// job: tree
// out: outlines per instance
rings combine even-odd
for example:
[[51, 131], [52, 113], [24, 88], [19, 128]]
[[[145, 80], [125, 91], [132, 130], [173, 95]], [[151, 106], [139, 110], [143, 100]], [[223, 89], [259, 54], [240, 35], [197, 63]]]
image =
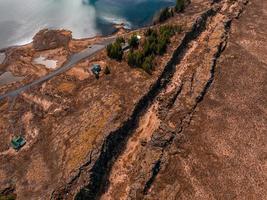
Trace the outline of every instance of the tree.
[[130, 66], [134, 66], [135, 64], [135, 59], [133, 51], [131, 50], [128, 54], [127, 58], [127, 62]]
[[137, 35], [133, 34], [135, 35], [132, 35], [128, 42], [130, 47], [133, 48], [137, 48], [139, 44], [139, 39], [138, 41]]
[[143, 62], [144, 56], [143, 52], [140, 50], [136, 50], [138, 51], [130, 51], [128, 55], [127, 60], [128, 64], [133, 67], [141, 67]]
[[159, 39], [157, 46], [157, 48], [156, 53], [160, 55], [163, 55], [166, 51], [167, 47], [167, 43], [168, 43], [166, 38], [163, 38]]
[[145, 58], [143, 63], [142, 65], [142, 69], [148, 73], [149, 74], [151, 74], [153, 70], [153, 63], [154, 57], [150, 55], [151, 56], [149, 56]]
[[144, 32], [146, 33], [144, 33], [146, 37], [150, 36], [152, 33], [153, 29], [151, 29], [150, 27]]
[[125, 39], [122, 37], [117, 37], [115, 42], [119, 44], [125, 43]]
[[173, 12], [172, 9], [171, 9], [167, 7], [167, 8], [164, 9], [160, 12], [158, 20], [159, 22], [163, 22], [167, 20], [168, 19], [173, 16]]
[[185, 6], [185, 0], [176, 0], [176, 4], [175, 8], [176, 12], [179, 12], [183, 10]]
[[159, 36], [157, 34], [153, 34], [151, 35], [145, 40], [143, 48], [144, 54], [146, 56], [148, 56], [152, 54], [156, 54], [157, 50], [157, 45], [158, 41], [157, 37]]
[[107, 47], [107, 54], [110, 58], [115, 59], [120, 61], [121, 60], [122, 60], [123, 55], [123, 51], [120, 43], [116, 41], [115, 43], [111, 44], [110, 43]]
[[161, 26], [159, 30], [160, 35], [165, 37], [168, 38], [172, 37], [178, 29], [176, 26], [164, 25], [166, 26]]
[[143, 63], [144, 55], [142, 51], [139, 50], [135, 52], [136, 60], [136, 65], [137, 67], [141, 67], [142, 63]]

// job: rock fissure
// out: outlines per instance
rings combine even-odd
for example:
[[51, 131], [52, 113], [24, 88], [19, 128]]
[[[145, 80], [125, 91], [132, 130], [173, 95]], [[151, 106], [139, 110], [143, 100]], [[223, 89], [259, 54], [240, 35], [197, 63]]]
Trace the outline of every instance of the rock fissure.
[[[124, 182], [127, 186], [125, 199], [130, 199], [134, 198], [141, 199], [148, 195], [151, 188], [160, 170], [162, 163], [162, 156], [178, 135], [182, 134], [185, 128], [189, 126], [195, 111], [198, 105], [203, 99], [205, 95], [208, 91], [214, 79], [215, 68], [217, 60], [225, 48], [227, 43], [228, 34], [232, 19], [226, 15], [222, 14], [217, 6], [215, 14], [211, 18], [207, 19], [208, 22], [205, 26], [204, 30], [195, 39], [198, 41], [191, 45], [191, 49], [187, 49], [185, 53], [180, 57], [181, 62], [177, 62], [177, 66], [184, 65], [196, 54], [202, 57], [205, 65], [200, 67], [198, 62], [191, 66], [189, 64], [184, 73], [184, 80], [181, 81], [177, 80], [175, 76], [181, 77], [181, 74], [175, 75], [176, 72], [173, 73], [169, 81], [164, 88], [167, 88], [166, 91], [159, 95], [157, 104], [159, 104], [155, 112], [160, 113], [159, 118], [161, 122], [159, 128], [153, 132], [150, 142], [146, 145], [147, 149], [136, 153], [140, 155], [140, 158], [134, 158], [137, 160], [131, 160], [133, 166], [141, 166], [140, 171], [128, 172], [132, 174], [133, 177], [137, 176], [132, 183], [134, 186], [129, 185], [128, 181]], [[116, 190], [116, 185], [112, 185], [109, 190], [105, 192], [103, 199], [112, 199], [112, 190]], [[150, 160], [147, 156], [151, 156], [153, 154], [157, 156], [151, 163], [151, 165], [147, 164], [147, 161], [137, 163], [139, 159]], [[134, 185], [144, 185], [143, 194], [140, 193], [138, 187]], [[177, 131], [171, 132], [168, 129], [168, 125]], [[146, 174], [146, 177], [142, 176], [138, 176], [138, 174]], [[120, 168], [116, 165], [117, 173]], [[142, 165], [147, 165], [145, 170]], [[178, 112], [179, 117], [175, 118]], [[147, 169], [151, 169], [151, 171], [147, 171]], [[112, 174], [116, 174], [115, 170]]]
[[108, 172], [114, 159], [119, 155], [123, 145], [126, 141], [126, 140], [137, 125], [140, 114], [144, 111], [157, 95], [166, 85], [171, 78], [174, 72], [174, 66], [181, 60], [182, 56], [185, 52], [187, 47], [190, 42], [198, 37], [204, 29], [207, 21], [210, 17], [216, 14], [216, 11], [212, 8], [202, 14], [193, 25], [191, 30], [187, 33], [185, 35], [180, 45], [175, 51], [172, 56], [172, 57], [164, 69], [162, 74], [153, 86], [147, 95], [143, 97], [137, 105], [135, 109], [131, 118], [125, 122], [123, 126], [114, 132], [109, 134], [109, 135], [106, 139], [106, 143], [105, 148], [102, 149], [101, 154], [95, 165], [92, 167], [90, 179], [90, 184], [82, 189], [80, 191], [76, 196], [76, 199], [82, 199], [86, 198], [93, 199], [97, 199], [104, 188], [105, 183]]

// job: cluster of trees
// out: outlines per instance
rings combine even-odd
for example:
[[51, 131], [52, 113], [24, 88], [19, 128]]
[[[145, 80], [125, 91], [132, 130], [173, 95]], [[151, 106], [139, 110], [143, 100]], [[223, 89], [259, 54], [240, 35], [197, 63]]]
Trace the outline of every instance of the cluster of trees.
[[121, 43], [125, 43], [125, 42], [124, 38], [120, 37], [118, 37], [114, 43], [108, 45], [107, 48], [107, 54], [110, 58], [115, 59], [119, 61], [122, 60], [123, 56], [123, 50], [121, 45], [123, 44]]
[[166, 25], [159, 28], [159, 30], [153, 29], [148, 29], [145, 34], [146, 37], [144, 41], [141, 49], [134, 50], [133, 47], [130, 51], [127, 58], [127, 61], [130, 66], [136, 67], [140, 67], [150, 74], [153, 70], [153, 61], [155, 56], [158, 55], [162, 55], [166, 52], [167, 46], [170, 41], [170, 39], [176, 32], [178, 30], [177, 27], [171, 26]]
[[[181, 31], [181, 27], [166, 25], [161, 27], [158, 29], [153, 29], [149, 28], [145, 33], [145, 39], [141, 44], [138, 38], [134, 33], [128, 41], [130, 50], [127, 56], [127, 61], [130, 66], [135, 67], [139, 67], [146, 71], [147, 73], [151, 74], [154, 69], [153, 66], [153, 61], [156, 55], [163, 55], [166, 51], [167, 47], [170, 42], [170, 38], [176, 33]], [[118, 37], [115, 42], [107, 46], [107, 54], [110, 58], [115, 59], [119, 61], [123, 59], [123, 53], [122, 44], [126, 42], [123, 37]], [[107, 68], [105, 68], [106, 74], [110, 74], [110, 70]]]
[[[132, 51], [138, 47], [139, 41], [136, 35], [132, 35], [128, 42], [131, 49], [130, 53], [128, 55], [128, 61], [129, 65], [134, 66], [141, 66], [145, 63], [146, 66], [143, 68], [147, 69], [149, 65], [152, 66], [151, 61], [154, 55], [161, 55], [165, 53], [170, 37], [175, 33], [175, 28], [170, 26], [164, 26], [160, 28], [159, 33], [155, 30], [149, 29], [146, 34], [146, 39], [144, 43], [143, 50]], [[123, 54], [122, 43], [126, 43], [123, 37], [118, 37], [115, 42], [107, 46], [107, 54], [110, 58], [115, 59], [119, 61], [123, 59]], [[184, 8], [187, 0], [176, 0], [176, 4], [174, 9], [170, 8], [166, 8], [161, 11], [158, 21], [162, 22], [173, 16], [175, 11], [178, 12], [182, 11]]]

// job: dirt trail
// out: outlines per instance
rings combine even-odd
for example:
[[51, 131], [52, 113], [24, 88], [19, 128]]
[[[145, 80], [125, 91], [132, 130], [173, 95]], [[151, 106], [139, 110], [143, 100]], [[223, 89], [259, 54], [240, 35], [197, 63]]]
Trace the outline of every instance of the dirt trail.
[[[103, 200], [122, 199], [120, 200], [130, 199], [134, 190], [135, 197], [139, 190], [145, 187], [144, 191], [148, 191], [153, 179], [154, 171], [149, 179], [145, 178], [147, 182], [137, 180], [139, 176], [147, 173], [142, 166], [147, 166], [152, 165], [155, 170], [157, 160], [150, 155], [157, 155], [162, 156], [161, 150], [164, 152], [164, 148], [160, 150], [154, 150], [151, 144], [159, 132], [169, 132], [175, 132], [179, 123], [174, 123], [170, 120], [173, 110], [176, 112], [182, 109], [191, 110], [196, 106], [196, 100], [201, 94], [211, 77], [210, 71], [213, 66], [214, 57], [220, 50], [221, 45], [225, 39], [225, 24], [228, 18], [224, 15], [219, 13], [213, 17], [209, 18], [205, 29], [196, 40], [193, 40], [190, 44], [180, 63], [176, 65], [174, 74], [169, 82], [163, 90], [159, 94], [146, 113], [142, 116], [137, 129], [133, 132], [133, 136], [128, 142], [125, 151], [119, 157], [113, 166], [111, 172], [109, 179], [110, 183], [108, 189], [101, 198]], [[179, 98], [180, 93], [185, 94], [187, 98], [185, 102]], [[173, 133], [167, 138], [168, 142], [173, 139]], [[190, 116], [191, 111], [186, 111], [188, 112], [183, 118]], [[158, 151], [152, 154], [148, 152]], [[190, 87], [186, 86], [190, 83]], [[165, 136], [160, 137], [164, 139]]]

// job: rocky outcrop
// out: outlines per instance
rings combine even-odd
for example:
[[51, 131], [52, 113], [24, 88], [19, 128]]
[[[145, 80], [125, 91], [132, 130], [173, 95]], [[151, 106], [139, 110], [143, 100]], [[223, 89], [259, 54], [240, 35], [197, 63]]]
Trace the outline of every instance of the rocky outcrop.
[[72, 39], [72, 35], [70, 31], [62, 30], [55, 30], [43, 29], [36, 34], [33, 39], [33, 46], [36, 51], [40, 51], [57, 48], [62, 47], [68, 48], [68, 45], [71, 39]]

